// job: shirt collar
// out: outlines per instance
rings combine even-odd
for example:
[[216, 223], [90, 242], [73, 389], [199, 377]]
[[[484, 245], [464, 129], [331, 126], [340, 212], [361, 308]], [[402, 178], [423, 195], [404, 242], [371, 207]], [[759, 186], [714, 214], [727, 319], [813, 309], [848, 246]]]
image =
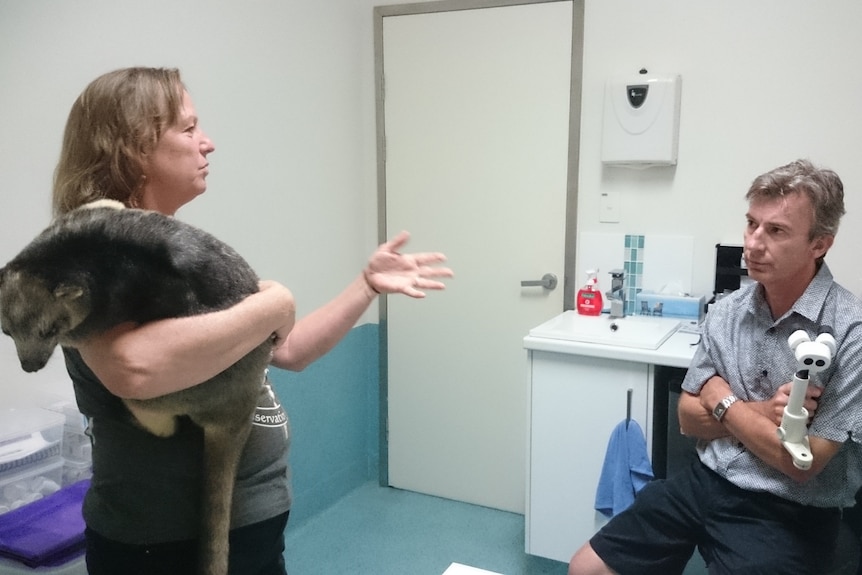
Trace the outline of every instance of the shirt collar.
[[[833, 277], [826, 263], [822, 262], [814, 277], [808, 285], [806, 289], [789, 310], [780, 318], [774, 320], [775, 325], [791, 314], [796, 313], [816, 323], [820, 316], [824, 303], [833, 283]], [[749, 304], [749, 311], [756, 315], [764, 310], [769, 315], [769, 308], [765, 298], [762, 285], [758, 283], [754, 291], [754, 295]]]
[[827, 296], [833, 284], [833, 277], [826, 263], [822, 262], [818, 271], [800, 298], [795, 302], [790, 311], [798, 313], [813, 322], [818, 322]]

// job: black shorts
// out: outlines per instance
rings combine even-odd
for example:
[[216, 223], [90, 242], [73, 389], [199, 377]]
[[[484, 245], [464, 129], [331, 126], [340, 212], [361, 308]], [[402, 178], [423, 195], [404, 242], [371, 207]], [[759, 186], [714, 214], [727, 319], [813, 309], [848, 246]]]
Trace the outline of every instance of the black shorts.
[[[197, 572], [198, 543], [194, 540], [145, 545], [126, 544], [108, 539], [87, 528], [86, 533], [86, 561], [89, 575], [189, 575]], [[229, 575], [285, 575], [284, 550], [284, 531], [288, 517], [288, 512], [273, 518], [251, 525], [230, 530], [230, 542]]]
[[632, 506], [612, 519], [590, 541], [592, 548], [607, 565], [621, 575], [667, 575], [682, 573], [696, 546], [708, 564], [710, 574], [789, 575], [817, 574], [831, 561], [840, 524], [840, 510], [804, 506], [770, 494], [747, 491], [737, 487], [698, 462], [666, 480], [653, 481], [639, 492]]

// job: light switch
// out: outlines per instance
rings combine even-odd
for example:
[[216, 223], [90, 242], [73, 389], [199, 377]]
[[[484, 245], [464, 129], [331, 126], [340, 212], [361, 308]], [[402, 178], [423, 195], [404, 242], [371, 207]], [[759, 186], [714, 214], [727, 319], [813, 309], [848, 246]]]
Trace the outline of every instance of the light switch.
[[602, 223], [619, 223], [620, 219], [620, 207], [621, 201], [620, 196], [620, 192], [601, 192], [600, 213], [599, 221]]

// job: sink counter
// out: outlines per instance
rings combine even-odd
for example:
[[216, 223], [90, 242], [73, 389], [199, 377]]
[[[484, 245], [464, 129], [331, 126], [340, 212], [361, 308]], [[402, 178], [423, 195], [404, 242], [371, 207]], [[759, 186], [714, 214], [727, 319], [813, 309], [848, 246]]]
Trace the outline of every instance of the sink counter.
[[[656, 432], [660, 446], [668, 443], [660, 431], [667, 428], [667, 421], [656, 417], [656, 410], [668, 410], [667, 372], [685, 372], [694, 355], [700, 335], [689, 331], [688, 321], [637, 315], [612, 321], [608, 316], [578, 316], [566, 311], [530, 331], [523, 341], [527, 359], [527, 388], [528, 420], [525, 528], [525, 549], [529, 554], [567, 562], [580, 546], [607, 522], [607, 517], [594, 508], [608, 443], [619, 423], [627, 418], [637, 422], [644, 434], [649, 454]], [[657, 396], [659, 387], [666, 390]]]
[[[644, 363], [648, 364], [687, 368], [694, 354], [699, 338], [698, 334], [680, 330], [674, 331], [655, 349], [622, 346], [611, 343], [597, 343], [552, 337], [543, 337], [538, 327], [523, 339], [524, 347], [529, 350], [543, 351]], [[550, 321], [559, 320], [574, 312], [568, 311]], [[605, 317], [592, 319], [610, 321]]]

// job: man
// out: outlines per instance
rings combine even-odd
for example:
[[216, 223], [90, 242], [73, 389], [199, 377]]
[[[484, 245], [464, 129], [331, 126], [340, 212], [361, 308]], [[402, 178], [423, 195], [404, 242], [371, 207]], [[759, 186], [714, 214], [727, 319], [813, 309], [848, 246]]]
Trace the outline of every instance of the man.
[[[862, 481], [862, 416], [862, 302], [834, 281], [823, 259], [833, 243], [844, 208], [842, 183], [837, 174], [801, 159], [756, 178], [746, 196], [749, 203], [743, 253], [752, 282], [712, 306], [703, 326], [702, 339], [684, 381], [679, 413], [683, 434], [698, 438], [699, 461], [666, 481], [655, 481], [642, 490], [631, 507], [613, 519], [572, 557], [569, 575], [620, 573], [637, 575], [681, 573], [696, 546], [714, 574], [816, 574], [831, 560], [842, 508], [851, 506]], [[801, 328], [814, 340], [819, 333], [831, 333], [837, 344], [831, 365], [811, 379], [804, 406], [813, 414], [808, 430], [813, 463], [808, 471], [796, 468], [776, 433], [797, 366], [787, 338]]]

